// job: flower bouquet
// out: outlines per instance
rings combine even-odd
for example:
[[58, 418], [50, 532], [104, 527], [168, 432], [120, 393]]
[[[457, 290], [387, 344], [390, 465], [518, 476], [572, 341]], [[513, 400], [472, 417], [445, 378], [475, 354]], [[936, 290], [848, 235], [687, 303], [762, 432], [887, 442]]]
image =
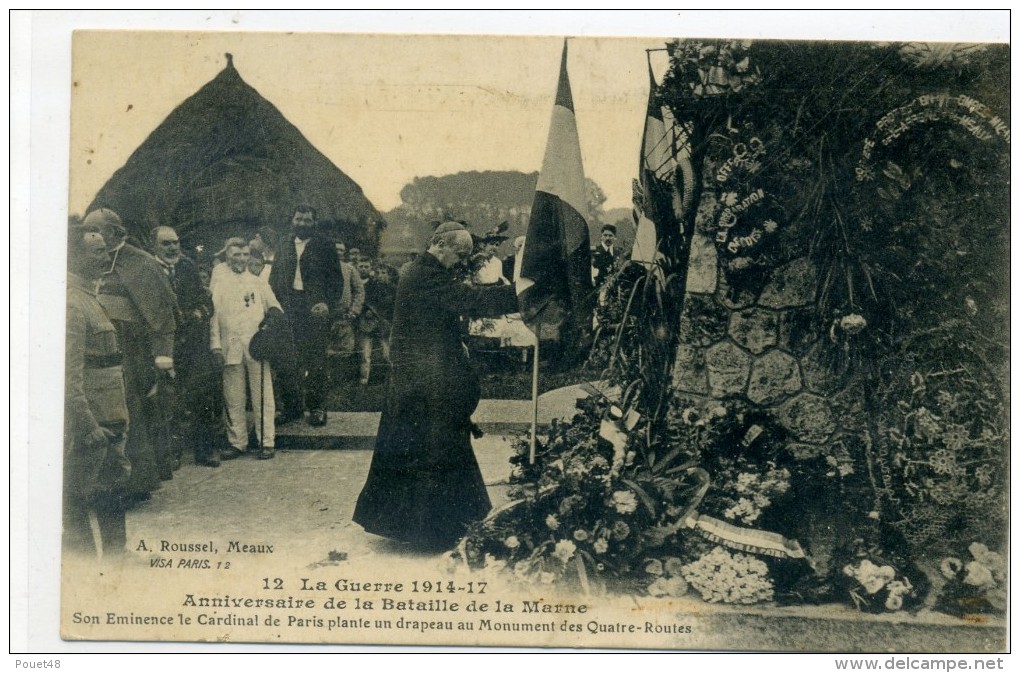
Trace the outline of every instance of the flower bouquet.
[[720, 546], [715, 546], [707, 553], [681, 568], [681, 574], [690, 586], [699, 593], [705, 601], [739, 604], [750, 604], [772, 600], [774, 595], [774, 586], [765, 563], [751, 555], [727, 550]]
[[834, 564], [833, 571], [837, 576], [833, 583], [845, 598], [859, 610], [872, 613], [896, 612], [918, 608], [928, 591], [930, 583], [926, 576], [905, 556], [906, 542], [892, 529], [883, 525], [873, 514], [862, 537], [856, 538], [848, 550], [844, 550], [841, 563]]
[[586, 592], [604, 590], [607, 583], [626, 583], [631, 591], [637, 581], [639, 589], [659, 578], [642, 572], [644, 560], [674, 543], [694, 485], [682, 468], [682, 452], [675, 451], [650, 463], [639, 445], [641, 432], [627, 432], [611, 419], [609, 400], [589, 399], [579, 403], [579, 413], [568, 423], [554, 422], [537, 448], [535, 465], [527, 462], [528, 442], [523, 439], [516, 444], [515, 470], [510, 492], [512, 503], [471, 527], [461, 551], [470, 567], [492, 566], [493, 559], [504, 562], [508, 570], [523, 582], [568, 583]]
[[961, 617], [968, 614], [1004, 613], [1007, 605], [1007, 567], [1004, 558], [998, 553], [990, 550], [982, 543], [974, 542], [968, 546], [969, 558], [945, 557], [940, 564], [940, 571], [947, 581], [940, 594], [935, 606], [937, 610]]

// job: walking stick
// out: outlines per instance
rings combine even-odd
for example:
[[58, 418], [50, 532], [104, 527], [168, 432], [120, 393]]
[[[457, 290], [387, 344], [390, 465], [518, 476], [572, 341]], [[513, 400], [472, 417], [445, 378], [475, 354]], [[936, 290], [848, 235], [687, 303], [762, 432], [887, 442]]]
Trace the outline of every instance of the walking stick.
[[260, 417], [259, 419], [260, 423], [259, 442], [260, 456], [265, 452], [264, 441], [264, 424], [265, 380], [265, 361], [260, 359]]
[[102, 534], [96, 510], [90, 506], [87, 511], [86, 515], [90, 533], [93, 541], [94, 549], [96, 550], [97, 560], [101, 562], [104, 556], [105, 548], [102, 537]]
[[[156, 404], [159, 408], [159, 417], [158, 440], [162, 445], [157, 447], [156, 463], [162, 479], [173, 478], [175, 451], [171, 435], [170, 426], [171, 419], [169, 409], [170, 401], [167, 389], [170, 378], [168, 373], [160, 371], [157, 375], [157, 380], [147, 396], [146, 404]], [[169, 477], [163, 477], [164, 469], [169, 470]]]

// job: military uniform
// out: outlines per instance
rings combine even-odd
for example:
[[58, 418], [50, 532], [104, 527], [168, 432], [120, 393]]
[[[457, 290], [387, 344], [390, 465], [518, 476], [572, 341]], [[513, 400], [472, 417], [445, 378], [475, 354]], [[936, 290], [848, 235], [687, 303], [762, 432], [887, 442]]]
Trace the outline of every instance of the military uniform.
[[[97, 552], [89, 520], [89, 513], [93, 511], [97, 519], [103, 555], [123, 553], [125, 544], [125, 509], [121, 498], [132, 470], [125, 451], [129, 418], [126, 397], [124, 376], [115, 328], [94, 293], [80, 276], [71, 273], [68, 279], [66, 335], [63, 523], [65, 548], [72, 551]], [[109, 441], [94, 441], [101, 427], [113, 435]]]

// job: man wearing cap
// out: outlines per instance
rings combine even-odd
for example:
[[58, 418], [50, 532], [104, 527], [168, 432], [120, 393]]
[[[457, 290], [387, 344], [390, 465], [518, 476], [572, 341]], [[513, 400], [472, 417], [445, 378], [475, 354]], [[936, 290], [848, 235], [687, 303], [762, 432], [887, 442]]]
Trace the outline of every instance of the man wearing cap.
[[[108, 267], [109, 259], [101, 234], [74, 227], [68, 233], [68, 277], [65, 352], [65, 413], [64, 436], [63, 538], [65, 550], [73, 553], [100, 554], [107, 558], [124, 554], [126, 539], [125, 509], [122, 496], [131, 472], [125, 449], [129, 420], [121, 355], [114, 326], [95, 296], [95, 283]], [[99, 539], [93, 534], [90, 521], [94, 517]]]
[[129, 499], [137, 501], [148, 499], [152, 490], [159, 488], [159, 479], [172, 479], [172, 463], [167, 439], [169, 430], [161, 401], [162, 394], [174, 372], [173, 350], [177, 320], [177, 304], [167, 275], [153, 256], [126, 242], [126, 230], [117, 214], [110, 209], [102, 208], [87, 214], [83, 224], [86, 229], [101, 234], [110, 256], [110, 265], [100, 279], [97, 297], [114, 325], [123, 355], [128, 410], [131, 420], [131, 432], [128, 437], [126, 452], [132, 465]]
[[448, 549], [464, 534], [467, 525], [484, 517], [492, 507], [471, 445], [472, 415], [480, 398], [480, 385], [460, 338], [459, 317], [497, 316], [518, 310], [513, 286], [472, 287], [460, 281], [452, 270], [470, 257], [473, 247], [472, 237], [460, 223], [447, 222], [436, 228], [428, 249], [413, 262], [398, 284], [391, 337], [392, 370], [370, 470], [352, 518], [367, 531], [431, 550]]
[[331, 319], [344, 318], [340, 305], [344, 280], [334, 244], [317, 230], [315, 210], [309, 205], [296, 206], [292, 221], [292, 237], [281, 244], [270, 274], [269, 283], [291, 323], [295, 341], [297, 364], [296, 371], [278, 373], [282, 387], [281, 397], [285, 407], [281, 423], [302, 417], [305, 407], [310, 411], [308, 422], [312, 425], [321, 426], [326, 424], [325, 400], [328, 390], [327, 352]]
[[249, 344], [269, 311], [281, 311], [280, 305], [266, 281], [249, 272], [250, 248], [243, 238], [229, 238], [224, 245], [229, 272], [220, 278], [213, 293], [213, 312], [210, 331], [210, 349], [222, 369], [224, 399], [227, 415], [229, 448], [225, 449], [221, 457], [227, 461], [245, 453], [249, 440], [246, 405], [250, 391], [251, 406], [255, 414], [255, 430], [260, 446], [259, 459], [273, 458], [275, 442], [275, 407], [271, 369], [268, 362], [255, 360], [249, 350]]
[[[173, 425], [179, 442], [185, 441], [193, 445], [196, 464], [214, 467], [220, 465], [216, 455], [217, 428], [222, 409], [219, 371], [215, 371], [208, 346], [212, 301], [210, 294], [203, 285], [196, 264], [182, 253], [178, 234], [171, 226], [158, 226], [151, 231], [151, 239], [154, 243], [154, 255], [167, 276], [175, 295], [180, 313], [180, 320], [175, 333], [174, 358], [175, 370], [177, 374]], [[183, 446], [173, 447], [179, 456]]]

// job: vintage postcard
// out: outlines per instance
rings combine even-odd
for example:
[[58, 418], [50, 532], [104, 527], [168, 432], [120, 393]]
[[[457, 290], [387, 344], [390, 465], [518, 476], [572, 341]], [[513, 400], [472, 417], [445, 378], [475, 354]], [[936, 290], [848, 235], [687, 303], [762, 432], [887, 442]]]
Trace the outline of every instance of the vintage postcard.
[[689, 650], [923, 653], [1005, 651], [1008, 576], [1010, 57], [1009, 44], [761, 40], [670, 34], [655, 37], [600, 37], [77, 30], [72, 50], [60, 627], [63, 640]]

